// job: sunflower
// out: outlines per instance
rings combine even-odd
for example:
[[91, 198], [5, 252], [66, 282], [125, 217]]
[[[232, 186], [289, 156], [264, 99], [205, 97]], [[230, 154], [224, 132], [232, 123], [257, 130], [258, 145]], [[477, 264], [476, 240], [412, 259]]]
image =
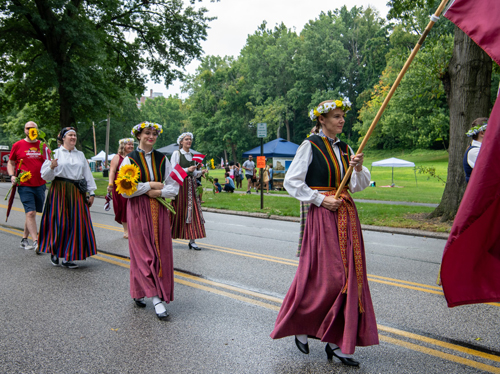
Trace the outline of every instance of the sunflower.
[[38, 135], [38, 130], [35, 128], [31, 128], [29, 129], [29, 133], [28, 135], [30, 139], [31, 140], [33, 141], [37, 139]]
[[31, 179], [32, 176], [30, 171], [26, 171], [22, 173], [21, 172], [20, 178], [20, 182], [23, 183], [24, 183]]
[[140, 170], [137, 166], [130, 164], [129, 165], [125, 165], [123, 166], [119, 169], [118, 178], [123, 177], [127, 177], [134, 181], [139, 179], [140, 177]]
[[125, 194], [130, 196], [132, 194], [137, 190], [137, 183], [135, 180], [131, 180], [129, 177], [125, 176], [116, 179], [115, 183], [117, 187], [116, 189], [117, 193], [121, 194]]

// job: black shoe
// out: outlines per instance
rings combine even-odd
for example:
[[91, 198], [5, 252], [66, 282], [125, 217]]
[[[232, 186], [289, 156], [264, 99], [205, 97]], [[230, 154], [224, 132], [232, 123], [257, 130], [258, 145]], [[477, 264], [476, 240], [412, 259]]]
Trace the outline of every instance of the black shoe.
[[51, 261], [52, 265], [57, 266], [59, 266], [59, 260], [58, 256], [54, 255], [51, 255]]
[[251, 194], [251, 191], [247, 191], [246, 194]]
[[[169, 315], [167, 310], [163, 311], [165, 312], [160, 313], [156, 313], [157, 317], [161, 320], [164, 320], [168, 319]], [[154, 306], [156, 307], [159, 303]]]
[[142, 308], [146, 307], [146, 301], [145, 303], [144, 298], [140, 298], [140, 299], [135, 298], [133, 299], [135, 302], [136, 306], [137, 306], [141, 308]]
[[69, 269], [74, 269], [78, 268], [78, 265], [72, 262], [68, 261], [62, 261], [61, 266]]
[[344, 365], [351, 366], [359, 366], [360, 363], [351, 358], [342, 357], [338, 356], [334, 351], [341, 348], [337, 348], [334, 350], [327, 344], [325, 348], [325, 350], [327, 354], [328, 360], [332, 360], [333, 355], [334, 356], [340, 360]]
[[295, 342], [298, 348], [301, 352], [305, 354], [309, 354], [309, 348], [308, 343], [305, 344], [299, 341], [295, 335]]
[[201, 250], [201, 248], [197, 246], [198, 245], [194, 242], [192, 243], [187, 244], [189, 245], [189, 249], [200, 250]]

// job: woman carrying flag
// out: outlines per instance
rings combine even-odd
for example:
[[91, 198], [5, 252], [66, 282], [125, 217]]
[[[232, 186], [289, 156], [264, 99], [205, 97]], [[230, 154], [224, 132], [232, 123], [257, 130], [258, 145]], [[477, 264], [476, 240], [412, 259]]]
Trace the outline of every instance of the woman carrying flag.
[[[145, 297], [152, 298], [157, 316], [160, 320], [166, 319], [169, 315], [162, 301], [168, 303], [174, 299], [173, 257], [171, 233], [168, 229], [170, 224], [169, 210], [157, 199], [164, 198], [172, 198], [178, 193], [179, 185], [171, 175], [172, 168], [167, 158], [161, 153], [152, 149], [163, 127], [157, 123], [144, 122], [132, 128], [132, 135], [136, 137], [139, 142], [138, 148], [130, 153], [122, 162], [116, 182], [117, 190], [123, 197], [128, 198], [127, 211], [129, 238], [130, 264], [130, 293], [138, 307], [146, 307]], [[138, 184], [131, 184], [130, 180], [138, 180]]]
[[201, 202], [197, 190], [196, 178], [204, 174], [207, 170], [197, 170], [196, 162], [201, 162], [204, 156], [200, 155], [193, 155], [190, 150], [193, 139], [193, 133], [186, 132], [179, 136], [177, 142], [179, 146], [179, 150], [172, 153], [171, 162], [173, 169], [178, 165], [188, 174], [179, 190], [179, 194], [173, 202], [176, 213], [172, 218], [171, 226], [173, 239], [189, 239], [189, 249], [201, 250], [195, 242], [195, 239], [204, 238], [206, 235], [201, 207]]

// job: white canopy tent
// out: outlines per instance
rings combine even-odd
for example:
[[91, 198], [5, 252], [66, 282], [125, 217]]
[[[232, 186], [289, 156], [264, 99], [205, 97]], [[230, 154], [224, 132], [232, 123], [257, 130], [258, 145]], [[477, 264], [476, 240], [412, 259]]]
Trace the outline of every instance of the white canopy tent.
[[386, 159], [374, 162], [371, 164], [371, 168], [373, 168], [373, 166], [388, 167], [392, 167], [392, 184], [390, 185], [394, 185], [394, 167], [413, 167], [414, 169], [416, 185], [418, 185], [417, 182], [415, 164], [412, 162], [406, 161], [401, 159], [393, 158], [388, 158], [390, 159]]
[[[91, 160], [95, 161], [99, 161], [104, 162], [106, 155], [104, 151], [100, 151], [96, 156], [92, 157], [91, 156]], [[115, 154], [111, 154], [109, 155], [108, 156], [108, 161], [111, 161]]]

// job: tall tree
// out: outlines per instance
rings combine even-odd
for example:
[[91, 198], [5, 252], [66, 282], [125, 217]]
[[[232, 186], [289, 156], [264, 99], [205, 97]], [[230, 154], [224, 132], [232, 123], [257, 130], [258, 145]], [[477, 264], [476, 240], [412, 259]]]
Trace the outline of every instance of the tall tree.
[[92, 114], [101, 114], [122, 98], [120, 91], [126, 90], [135, 95], [140, 95], [145, 89], [146, 76], [142, 71], [148, 69], [154, 82], [164, 79], [166, 86], [175, 79], [183, 76], [181, 69], [194, 58], [198, 58], [202, 51], [199, 41], [206, 38], [207, 22], [212, 19], [205, 17], [206, 9], [194, 10], [191, 6], [184, 9], [182, 0], [109, 0], [105, 1], [87, 0], [0, 0], [0, 54], [2, 58], [0, 65], [0, 81], [15, 83], [5, 87], [6, 94], [13, 97], [18, 108], [22, 108], [26, 103], [35, 104], [41, 99], [56, 93], [59, 110], [59, 123], [61, 127], [71, 125]]
[[[443, 76], [443, 80], [450, 112], [450, 136], [448, 174], [446, 186], [440, 204], [430, 216], [435, 217], [441, 217], [443, 221], [453, 219], [459, 207], [466, 185], [462, 163], [464, 153], [467, 147], [467, 140], [464, 134], [474, 119], [488, 116], [490, 108], [492, 62], [490, 57], [459, 29], [455, 27], [454, 36], [454, 46], [452, 56], [447, 71]], [[421, 8], [428, 9], [429, 15], [437, 5], [437, 0], [389, 0], [389, 4], [393, 6], [388, 16], [410, 20], [415, 17], [415, 11]], [[447, 21], [439, 21], [445, 23], [452, 24]]]

